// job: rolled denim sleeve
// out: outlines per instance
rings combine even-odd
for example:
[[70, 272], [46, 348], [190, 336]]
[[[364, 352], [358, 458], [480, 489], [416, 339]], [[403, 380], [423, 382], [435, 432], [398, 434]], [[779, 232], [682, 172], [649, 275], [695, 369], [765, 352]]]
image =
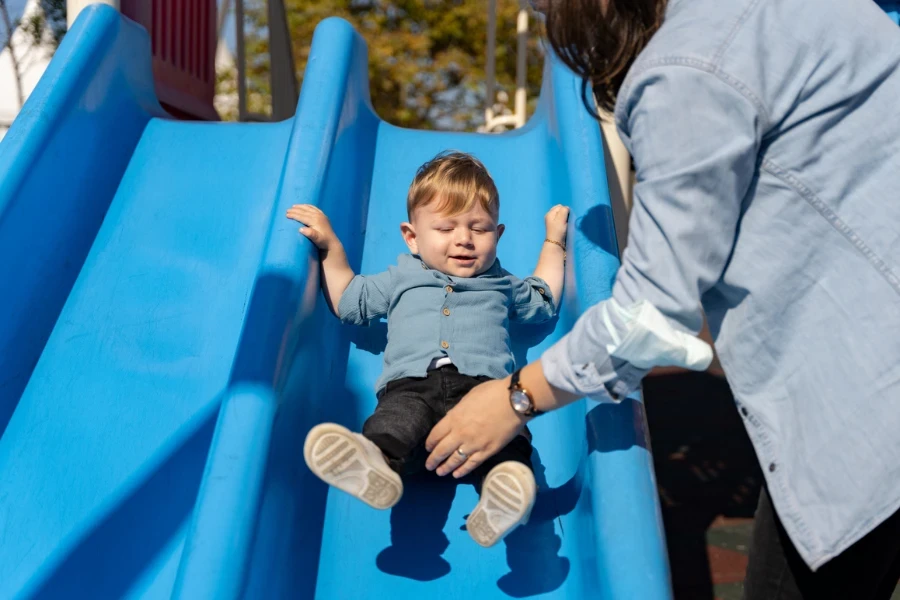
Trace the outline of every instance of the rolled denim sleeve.
[[743, 200], [754, 180], [765, 112], [751, 93], [715, 68], [705, 69], [676, 59], [659, 61], [631, 75], [623, 88], [616, 116], [621, 135], [635, 160], [637, 175], [628, 241], [610, 298], [587, 310], [570, 332], [542, 356], [544, 375], [556, 388], [599, 400], [620, 399], [638, 386], [640, 380], [651, 367], [673, 365], [699, 369], [708, 367], [711, 350], [704, 352], [696, 336], [702, 325], [701, 296], [719, 282], [734, 245]]
[[367, 325], [371, 321], [382, 317], [387, 314], [390, 304], [392, 289], [392, 274], [390, 270], [374, 275], [358, 275], [353, 278], [343, 293], [337, 307], [337, 315], [343, 323], [358, 325]]
[[527, 324], [533, 324], [545, 322], [553, 318], [557, 313], [553, 296], [548, 285], [542, 278], [531, 276], [521, 279], [511, 276], [512, 286], [512, 305], [510, 311], [510, 320]]

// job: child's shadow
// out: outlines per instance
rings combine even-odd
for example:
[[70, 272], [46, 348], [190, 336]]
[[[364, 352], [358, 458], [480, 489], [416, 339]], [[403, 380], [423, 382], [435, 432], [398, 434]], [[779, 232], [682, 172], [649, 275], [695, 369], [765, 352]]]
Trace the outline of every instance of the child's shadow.
[[[391, 516], [391, 545], [380, 553], [375, 563], [382, 572], [420, 581], [432, 581], [448, 574], [452, 567], [442, 556], [450, 543], [443, 531], [459, 484], [471, 483], [439, 478], [428, 471], [405, 480], [403, 499], [393, 509]], [[551, 592], [557, 589], [565, 582], [570, 570], [569, 558], [558, 556], [562, 543], [554, 528], [554, 521], [573, 511], [581, 494], [582, 479], [576, 474], [560, 487], [549, 488], [538, 449], [533, 449], [532, 462], [539, 490], [536, 503], [528, 523], [516, 529], [505, 538], [507, 561], [510, 571], [498, 579], [497, 586], [509, 596], [520, 598]], [[630, 398], [618, 404], [600, 404], [592, 408], [585, 418], [589, 454], [621, 451], [634, 447], [646, 447], [644, 435], [634, 427], [610, 428], [609, 423], [629, 422], [639, 409], [638, 402]]]
[[443, 530], [459, 483], [452, 479], [440, 478], [432, 472], [424, 471], [404, 479], [404, 492], [400, 501], [392, 510], [390, 518], [391, 526], [391, 545], [380, 552], [376, 560], [377, 567], [383, 572], [419, 581], [431, 581], [447, 575], [452, 566], [441, 556], [450, 544]]
[[[377, 566], [383, 572], [419, 581], [431, 581], [447, 575], [452, 567], [442, 556], [450, 544], [444, 529], [458, 485], [469, 483], [440, 478], [428, 471], [405, 479], [403, 499], [391, 511], [391, 545], [383, 550], [376, 559]], [[574, 509], [578, 494], [573, 480], [560, 488], [548, 489], [544, 468], [535, 449], [532, 460], [539, 489], [537, 502], [528, 523], [517, 528], [505, 538], [507, 561], [510, 571], [499, 578], [497, 586], [512, 597], [524, 597], [552, 591], [560, 587], [568, 575], [570, 568], [569, 559], [557, 555], [563, 544], [554, 529], [554, 519]], [[473, 551], [481, 550], [473, 545]]]
[[570, 570], [570, 559], [558, 555], [563, 541], [556, 533], [554, 523], [561, 515], [571, 513], [577, 502], [579, 494], [574, 478], [559, 488], [549, 488], [539, 453], [535, 448], [532, 457], [532, 464], [539, 491], [536, 502], [528, 523], [517, 528], [504, 539], [509, 572], [500, 577], [497, 582], [498, 587], [509, 596], [520, 598], [547, 593], [559, 588], [567, 578]]

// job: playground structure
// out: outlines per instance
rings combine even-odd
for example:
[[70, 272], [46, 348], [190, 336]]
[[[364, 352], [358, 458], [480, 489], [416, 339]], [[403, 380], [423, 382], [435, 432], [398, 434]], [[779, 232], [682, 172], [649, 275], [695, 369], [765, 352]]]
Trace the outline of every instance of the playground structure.
[[330, 419], [357, 429], [375, 402], [372, 386], [380, 368], [384, 327], [352, 332], [329, 315], [319, 294], [315, 255], [282, 214], [291, 203], [314, 202], [330, 214], [356, 268], [367, 273], [385, 268], [404, 249], [396, 228], [403, 216], [405, 191], [417, 166], [447, 146], [476, 153], [496, 176], [508, 230], [499, 249], [506, 268], [527, 274], [537, 259], [546, 208], [563, 201], [573, 208], [567, 295], [555, 329], [516, 331], [518, 359], [532, 358], [569, 328], [581, 311], [608, 294], [618, 262], [599, 130], [581, 106], [578, 81], [563, 66], [548, 61], [539, 109], [524, 127], [501, 135], [437, 133], [399, 129], [380, 120], [370, 109], [365, 45], [346, 23], [332, 18], [319, 25], [295, 118], [277, 123], [226, 124], [172, 121], [157, 102], [151, 74], [151, 45], [144, 30], [109, 7], [91, 6], [80, 16], [0, 148], [0, 253], [17, 260], [4, 262], [0, 353], [3, 357], [3, 436], [0, 440], [0, 497], [4, 498], [3, 544], [0, 548], [0, 598], [175, 598], [552, 597], [667, 598], [669, 580], [642, 406], [637, 398], [618, 405], [575, 404], [534, 424], [540, 493], [532, 520], [491, 551], [475, 547], [461, 527], [476, 498], [471, 487], [425, 481], [410, 483], [405, 501], [391, 512], [376, 512], [319, 483], [301, 463], [302, 438], [312, 425]]
[[175, 121], [177, 94], [163, 107], [154, 45], [144, 29], [109, 7], [91, 6], [80, 16], [0, 147], [0, 311], [0, 513], [0, 598], [509, 598], [670, 598], [669, 577], [642, 403], [637, 396], [615, 406], [583, 401], [535, 421], [536, 469], [540, 490], [532, 520], [491, 551], [477, 548], [460, 526], [477, 499], [471, 487], [424, 480], [410, 482], [404, 501], [390, 513], [374, 511], [314, 479], [301, 460], [302, 441], [310, 426], [328, 419], [357, 429], [374, 404], [373, 384], [380, 370], [384, 326], [352, 331], [331, 318], [319, 294], [315, 253], [283, 216], [288, 205], [309, 201], [329, 212], [357, 271], [381, 271], [405, 250], [396, 229], [404, 214], [405, 190], [418, 164], [450, 146], [482, 157], [498, 182], [507, 230], [499, 249], [505, 267], [522, 275], [534, 268], [546, 209], [559, 202], [573, 207], [567, 285], [562, 314], [552, 329], [515, 331], [518, 361], [534, 358], [568, 329], [583, 310], [609, 294], [618, 259], [600, 131], [581, 106], [578, 81], [562, 66], [548, 59], [538, 111], [522, 128], [498, 135], [425, 132], [394, 128], [370, 109], [365, 45], [345, 22], [329, 18], [318, 28], [295, 116], [278, 122], [230, 124]]

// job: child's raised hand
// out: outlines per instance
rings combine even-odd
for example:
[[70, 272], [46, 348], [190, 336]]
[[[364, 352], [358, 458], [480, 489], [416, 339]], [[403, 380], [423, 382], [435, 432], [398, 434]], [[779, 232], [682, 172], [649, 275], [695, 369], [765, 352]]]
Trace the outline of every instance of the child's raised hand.
[[312, 205], [302, 204], [292, 206], [287, 212], [286, 217], [306, 225], [298, 230], [320, 250], [327, 250], [339, 241], [333, 230], [328, 217], [318, 208]]
[[545, 222], [547, 238], [564, 244], [566, 239], [567, 229], [567, 224], [569, 213], [569, 208], [562, 205], [555, 205], [545, 214]]

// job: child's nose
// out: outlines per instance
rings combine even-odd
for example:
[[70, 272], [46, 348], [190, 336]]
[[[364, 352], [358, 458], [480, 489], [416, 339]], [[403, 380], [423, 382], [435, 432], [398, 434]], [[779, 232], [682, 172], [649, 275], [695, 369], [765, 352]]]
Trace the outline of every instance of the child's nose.
[[461, 229], [457, 237], [457, 243], [461, 245], [470, 245], [472, 241], [472, 236], [471, 232], [466, 229]]

